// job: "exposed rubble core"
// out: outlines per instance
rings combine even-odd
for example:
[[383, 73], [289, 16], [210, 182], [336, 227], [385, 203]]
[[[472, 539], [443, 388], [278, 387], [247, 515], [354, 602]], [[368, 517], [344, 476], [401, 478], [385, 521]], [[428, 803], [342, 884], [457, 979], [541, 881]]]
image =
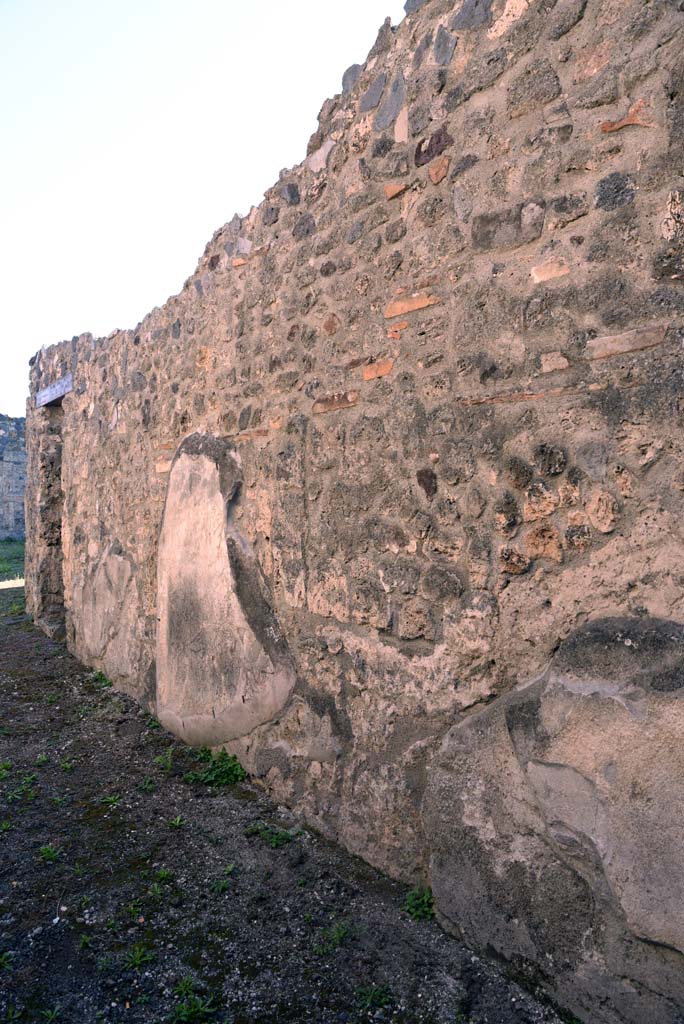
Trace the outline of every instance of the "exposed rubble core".
[[282, 174], [261, 205], [217, 231], [184, 289], [136, 327], [96, 340], [87, 334], [41, 351], [32, 362], [31, 393], [64, 394], [42, 408], [29, 401], [27, 600], [33, 616], [54, 634], [64, 627], [71, 651], [157, 712], [168, 727], [191, 742], [227, 746], [278, 800], [362, 857], [401, 880], [432, 884], [440, 918], [479, 948], [496, 952], [584, 1021], [681, 1023], [684, 1003], [684, 895], [681, 891], [684, 710], [680, 688], [684, 594], [682, 394], [684, 375], [684, 14], [672, 0], [410, 0], [403, 23], [383, 26], [365, 64], [345, 73], [342, 93], [324, 103], [303, 164]]
[[0, 540], [9, 539], [21, 539], [25, 536], [24, 519], [24, 494], [26, 479], [25, 418], [14, 418], [0, 414]]

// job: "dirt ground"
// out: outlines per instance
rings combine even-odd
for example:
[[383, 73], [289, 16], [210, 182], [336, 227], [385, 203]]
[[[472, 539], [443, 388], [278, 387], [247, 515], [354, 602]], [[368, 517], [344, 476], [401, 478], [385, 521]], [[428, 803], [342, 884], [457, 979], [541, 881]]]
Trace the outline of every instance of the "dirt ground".
[[[22, 590], [0, 590], [0, 1021], [45, 1022], [217, 1022], [223, 1024], [402, 1022], [406, 1024], [527, 1024], [560, 1021], [554, 1012], [443, 932], [433, 919], [415, 920], [403, 909], [408, 891], [304, 827], [247, 781], [229, 785], [208, 785], [201, 777], [237, 771], [230, 763], [203, 760], [165, 733], [153, 718], [38, 632], [24, 615]], [[412, 909], [429, 911], [429, 897], [413, 894]]]

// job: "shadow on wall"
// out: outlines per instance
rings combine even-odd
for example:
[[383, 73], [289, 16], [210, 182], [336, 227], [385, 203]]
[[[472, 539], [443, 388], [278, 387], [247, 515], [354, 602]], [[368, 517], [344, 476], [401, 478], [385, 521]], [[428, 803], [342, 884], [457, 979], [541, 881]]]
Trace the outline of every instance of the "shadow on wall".
[[26, 596], [27, 609], [38, 626], [54, 639], [65, 639], [62, 527], [64, 504], [64, 493], [62, 480], [63, 414], [62, 397], [36, 410], [33, 428], [33, 444], [28, 453], [28, 480], [26, 494], [26, 515], [33, 531], [32, 542], [28, 548]]

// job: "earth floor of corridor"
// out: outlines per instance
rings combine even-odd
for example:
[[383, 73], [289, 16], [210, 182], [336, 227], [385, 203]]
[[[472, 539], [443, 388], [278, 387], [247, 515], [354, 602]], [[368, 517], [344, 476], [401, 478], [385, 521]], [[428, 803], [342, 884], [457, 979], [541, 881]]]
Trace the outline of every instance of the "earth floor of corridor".
[[294, 820], [247, 781], [223, 788], [186, 780], [187, 773], [202, 771], [195, 752], [177, 743], [144, 711], [35, 629], [24, 613], [22, 589], [0, 591], [0, 1022], [199, 1022], [238, 1024], [397, 1022], [415, 1024], [559, 1024], [554, 1010], [507, 978], [499, 967], [482, 959], [442, 931], [434, 920], [415, 920], [403, 909], [408, 891]]

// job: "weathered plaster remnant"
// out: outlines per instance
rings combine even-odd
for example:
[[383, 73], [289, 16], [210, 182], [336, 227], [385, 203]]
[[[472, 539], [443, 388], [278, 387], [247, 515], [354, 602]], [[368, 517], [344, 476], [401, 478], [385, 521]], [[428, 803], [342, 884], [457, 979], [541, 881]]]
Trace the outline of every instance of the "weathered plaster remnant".
[[681, 1024], [684, 999], [684, 892], [681, 884], [684, 723], [680, 679], [684, 662], [684, 413], [683, 16], [676, 3], [633, 0], [409, 0], [404, 23], [383, 26], [365, 64], [345, 73], [342, 93], [324, 103], [303, 164], [283, 172], [260, 206], [218, 229], [182, 291], [132, 329], [97, 340], [88, 334], [41, 351], [33, 360], [28, 414], [27, 600], [36, 621], [149, 707], [187, 741], [228, 747], [271, 794], [327, 834], [398, 878], [432, 885], [443, 924], [500, 956], [590, 1024]]
[[26, 476], [25, 419], [8, 417], [0, 414], [0, 540], [8, 538], [22, 539], [25, 533], [24, 522], [24, 496]]
[[[541, 677], [452, 728], [429, 769], [423, 814], [435, 841], [432, 848], [432, 882], [445, 923], [504, 953], [524, 970], [526, 962], [543, 963], [545, 950], [557, 950], [547, 967], [555, 986], [571, 985], [578, 972], [592, 986], [604, 963], [609, 968], [621, 958], [630, 963], [631, 975], [612, 977], [610, 1014], [629, 1021], [676, 1021], [683, 1005], [684, 989], [680, 971], [684, 942], [684, 888], [680, 867], [684, 853], [684, 826], [678, 814], [665, 814], [662, 794], [684, 777], [684, 625], [661, 619], [611, 618], [591, 620], [565, 640]], [[663, 950], [657, 976], [671, 998], [654, 1007], [650, 991], [654, 968], [645, 952], [648, 943]], [[590, 941], [595, 961], [588, 964], [582, 951]]]
[[194, 433], [181, 444], [171, 469], [158, 554], [157, 712], [162, 723], [192, 744], [216, 746], [248, 735], [258, 726], [273, 720], [286, 704], [295, 683], [294, 666], [270, 603], [264, 580], [250, 543], [233, 524], [232, 507], [242, 485], [242, 471], [232, 443]]

